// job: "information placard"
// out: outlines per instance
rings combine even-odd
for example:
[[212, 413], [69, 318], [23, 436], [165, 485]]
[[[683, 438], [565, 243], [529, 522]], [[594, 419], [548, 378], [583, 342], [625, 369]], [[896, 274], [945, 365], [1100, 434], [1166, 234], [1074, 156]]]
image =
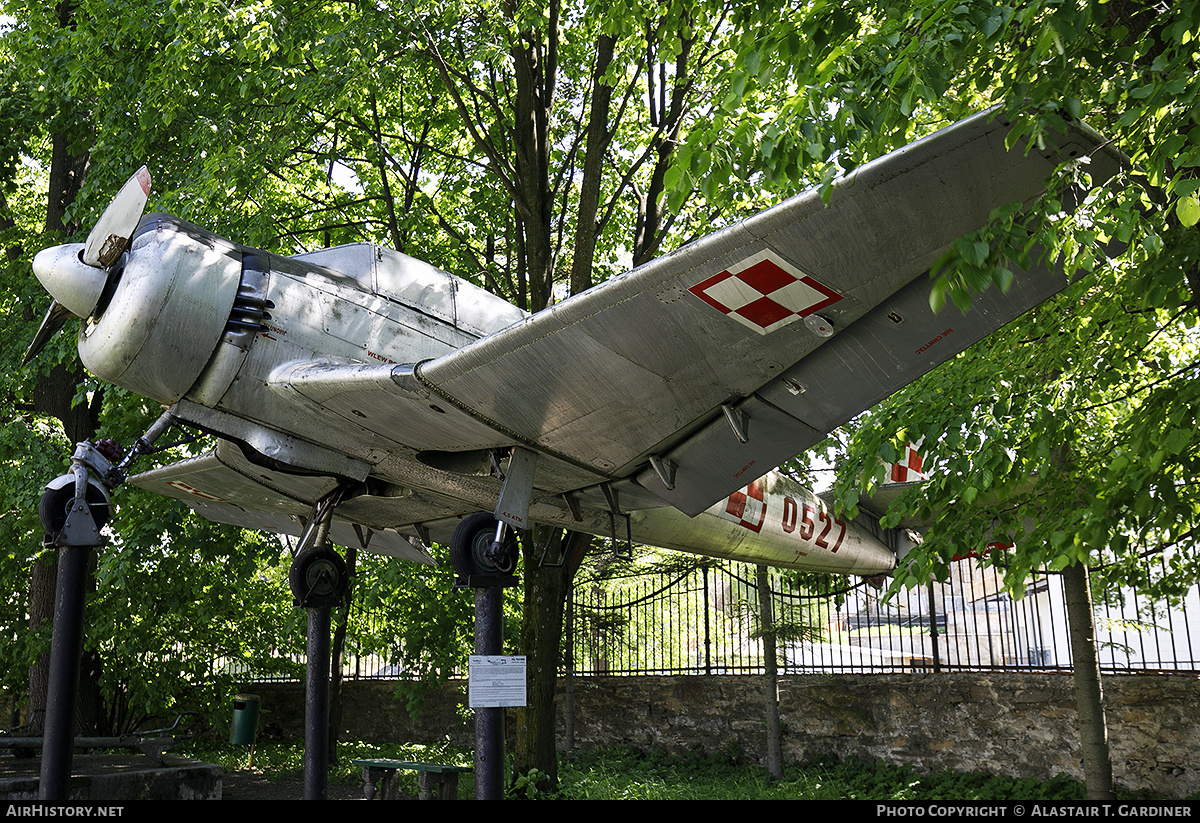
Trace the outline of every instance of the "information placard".
[[473, 655], [469, 657], [468, 682], [469, 708], [506, 707], [526, 707], [526, 656]]

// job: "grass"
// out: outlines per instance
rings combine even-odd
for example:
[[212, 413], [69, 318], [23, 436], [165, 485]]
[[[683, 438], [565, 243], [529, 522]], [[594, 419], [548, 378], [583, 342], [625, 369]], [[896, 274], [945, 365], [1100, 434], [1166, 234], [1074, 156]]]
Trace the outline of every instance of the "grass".
[[[757, 765], [740, 763], [728, 755], [671, 756], [628, 749], [614, 749], [578, 753], [560, 760], [560, 789], [551, 795], [537, 790], [535, 779], [519, 778], [509, 790], [512, 796], [534, 799], [842, 799], [906, 801], [925, 800], [983, 801], [1005, 800], [1080, 801], [1086, 797], [1082, 783], [1060, 775], [1045, 781], [950, 772], [923, 775], [908, 767], [854, 760], [838, 761], [832, 758], [807, 765], [786, 767], [783, 779], [775, 782]], [[360, 770], [351, 763], [356, 758], [381, 758], [472, 765], [471, 751], [447, 745], [398, 745], [351, 742], [339, 744], [338, 764], [330, 769], [330, 782], [360, 784]], [[301, 742], [261, 743], [255, 751], [253, 770], [276, 779], [294, 778], [302, 774], [303, 750]], [[180, 754], [223, 765], [228, 771], [249, 769], [249, 748], [222, 743], [195, 741], [174, 750]], [[400, 788], [403, 796], [416, 796], [416, 776], [403, 773]], [[473, 778], [465, 773], [460, 783], [460, 797], [473, 797]]]
[[678, 757], [619, 750], [584, 754], [560, 770], [561, 794], [570, 799], [821, 799], [904, 800], [1082, 799], [1085, 795], [1082, 785], [1073, 780], [1056, 778], [1047, 782], [945, 772], [937, 775], [920, 775], [911, 769], [874, 762], [828, 760], [802, 766], [789, 766], [780, 781], [771, 780], [764, 769], [756, 765], [738, 764], [726, 757], [697, 755]]

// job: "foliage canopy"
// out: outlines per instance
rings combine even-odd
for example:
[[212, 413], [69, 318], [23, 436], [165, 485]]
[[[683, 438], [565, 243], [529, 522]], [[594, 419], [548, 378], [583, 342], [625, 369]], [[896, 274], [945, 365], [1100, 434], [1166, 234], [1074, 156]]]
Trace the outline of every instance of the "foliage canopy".
[[[76, 2], [11, 4], [0, 42], [0, 230], [7, 254], [1, 280], [5, 410], [0, 437], [4, 581], [5, 685], [17, 689], [42, 633], [24, 631], [24, 579], [40, 535], [31, 514], [42, 483], [61, 467], [70, 438], [38, 398], [55, 369], [73, 367], [72, 341], [62, 334], [30, 368], [17, 365], [46, 299], [27, 273], [30, 253], [55, 239], [80, 237], [119, 184], [144, 158], [154, 167], [154, 206], [254, 246], [289, 253], [355, 240], [372, 240], [414, 253], [533, 310], [811, 184], [828, 186], [835, 176], [976, 110], [998, 104], [1018, 118], [1017, 149], [1049, 139], [1066, 118], [1083, 118], [1130, 155], [1129, 171], [1069, 218], [1055, 188], [1038, 202], [999, 211], [989, 228], [955, 245], [931, 282], [931, 301], [950, 314], [969, 308], [972, 292], [1009, 285], [1015, 263], [1044, 249], [1078, 277], [1058, 298], [884, 403], [846, 429], [837, 496], [850, 511], [900, 445], [922, 437], [937, 474], [892, 515], [921, 512], [933, 524], [901, 583], [913, 584], [990, 540], [1016, 540], [1016, 550], [990, 555], [1008, 565], [1015, 588], [1030, 567], [1104, 556], [1115, 579], [1165, 591], [1196, 577], [1190, 551], [1174, 552], [1172, 575], [1150, 582], [1137, 559], [1163, 545], [1189, 548], [1200, 512], [1196, 407], [1200, 113], [1195, 80], [1200, 1], [1154, 3], [1040, 0], [1013, 7], [984, 1], [728, 3], [717, 0], [615, 6], [586, 2], [389, 5], [361, 2]], [[250, 645], [286, 618], [287, 605], [257, 606], [284, 558], [277, 543], [197, 521], [167, 503], [129, 498], [114, 523], [114, 546], [101, 556], [93, 631], [116, 660], [133, 659], [138, 643], [165, 648], [200, 631], [217, 648], [236, 630]], [[421, 671], [443, 669], [438, 643], [463, 642], [452, 618], [421, 611], [441, 582], [385, 564], [364, 569], [362, 598], [398, 609], [404, 648], [428, 650]], [[101, 434], [128, 442], [157, 413], [138, 398], [84, 381], [75, 397], [97, 411]], [[60, 225], [45, 218], [56, 202], [65, 206]], [[1062, 173], [1086, 177], [1085, 163]]]

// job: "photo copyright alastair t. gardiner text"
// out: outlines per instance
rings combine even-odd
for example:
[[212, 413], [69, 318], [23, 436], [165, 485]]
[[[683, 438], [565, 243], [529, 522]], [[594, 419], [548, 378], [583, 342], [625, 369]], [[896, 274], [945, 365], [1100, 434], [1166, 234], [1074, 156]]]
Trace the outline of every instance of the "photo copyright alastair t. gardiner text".
[[1188, 804], [1118, 803], [1052, 803], [964, 804], [946, 803], [918, 804], [914, 803], [894, 804], [875, 804], [876, 817], [941, 818], [975, 817], [1010, 818], [1192, 818], [1194, 806]]

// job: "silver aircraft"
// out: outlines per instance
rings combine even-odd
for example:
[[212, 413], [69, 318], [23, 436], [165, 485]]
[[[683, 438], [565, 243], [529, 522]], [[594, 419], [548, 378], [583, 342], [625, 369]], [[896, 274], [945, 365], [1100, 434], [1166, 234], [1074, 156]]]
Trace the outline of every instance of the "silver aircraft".
[[[428, 563], [430, 542], [448, 543], [459, 574], [510, 573], [516, 559], [507, 534], [540, 523], [667, 548], [820, 572], [873, 575], [893, 570], [897, 555], [874, 528], [839, 518], [822, 499], [773, 470], [839, 425], [1065, 287], [1063, 273], [1042, 267], [1018, 272], [1011, 288], [977, 295], [967, 316], [932, 313], [927, 274], [955, 240], [984, 226], [995, 208], [1037, 197], [1062, 163], [1084, 160], [1095, 184], [1114, 176], [1122, 157], [1092, 130], [1078, 123], [1043, 148], [1005, 147], [1011, 124], [993, 111], [960, 122], [860, 168], [836, 183], [828, 203], [810, 191], [532, 315], [465, 281], [403, 254], [364, 242], [288, 257], [248, 248], [162, 213], [141, 217], [151, 185], [144, 169], [119, 194], [87, 241], [39, 252], [33, 269], [54, 300], [31, 354], [71, 315], [81, 318], [77, 351], [93, 375], [163, 404], [169, 410], [133, 451], [139, 454], [170, 425], [217, 435], [212, 451], [128, 478], [136, 486], [182, 500], [207, 519], [297, 535], [322, 521], [332, 542]], [[89, 469], [109, 488], [124, 479], [129, 457], [113, 468], [94, 455]], [[59, 506], [76, 495], [64, 485]]]

